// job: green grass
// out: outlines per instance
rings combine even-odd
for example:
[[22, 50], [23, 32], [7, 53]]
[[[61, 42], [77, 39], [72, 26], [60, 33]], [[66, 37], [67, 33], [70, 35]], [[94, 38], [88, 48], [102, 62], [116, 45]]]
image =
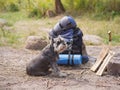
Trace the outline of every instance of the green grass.
[[119, 24], [120, 20], [120, 17], [119, 16], [114, 18], [115, 19], [109, 20], [95, 20], [90, 18], [86, 18], [86, 17], [87, 16], [83, 17], [80, 19], [81, 18], [77, 19], [79, 18], [76, 19], [78, 23], [78, 24], [81, 28], [83, 30], [84, 34], [92, 34], [97, 35], [103, 38], [105, 44], [109, 43], [108, 42], [108, 31], [111, 31], [112, 33], [112, 41], [113, 45], [120, 45], [120, 32], [119, 27], [120, 29], [120, 22]]
[[27, 15], [29, 15], [25, 12], [21, 11], [22, 12], [6, 12], [0, 13], [0, 18], [2, 18], [6, 20], [7, 20], [9, 25], [12, 25], [16, 22], [21, 20], [25, 20], [26, 19], [27, 21], [28, 17]]
[[21, 45], [21, 43], [19, 39], [21, 38], [21, 36], [15, 32], [10, 32], [6, 31], [5, 33], [5, 37], [3, 34], [1, 30], [0, 31], [0, 46], [7, 46], [20, 47], [15, 45]]
[[[37, 35], [41, 36], [45, 38], [48, 38], [48, 34], [47, 32], [59, 21], [64, 15], [57, 16], [53, 18], [40, 18], [42, 19], [29, 18], [27, 17], [27, 13], [23, 12], [18, 12], [10, 13], [12, 12], [8, 12], [0, 14], [0, 18], [3, 18], [7, 20], [10, 25], [11, 23], [11, 25], [7, 27], [13, 27], [13, 29], [8, 32], [7, 30], [6, 32], [6, 36], [3, 36], [2, 30], [0, 28], [0, 46], [7, 46], [20, 47], [25, 45], [25, 42], [28, 36], [33, 35]], [[79, 16], [74, 17], [78, 25], [78, 27], [80, 27], [84, 34], [92, 34], [97, 35], [103, 38], [104, 43], [107, 44], [108, 44], [108, 36], [107, 32], [110, 30], [112, 33], [112, 45], [120, 45], [120, 16], [117, 16], [110, 20], [97, 20], [92, 18], [91, 19], [92, 15], [91, 16], [88, 14], [89, 15]], [[47, 31], [46, 33], [46, 29]]]

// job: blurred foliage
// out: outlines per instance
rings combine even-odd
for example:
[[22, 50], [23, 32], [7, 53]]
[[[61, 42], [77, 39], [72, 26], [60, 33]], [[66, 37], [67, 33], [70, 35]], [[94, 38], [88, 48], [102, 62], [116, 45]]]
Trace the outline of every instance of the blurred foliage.
[[[66, 13], [75, 15], [79, 15], [87, 13], [92, 13], [94, 14], [93, 17], [98, 17], [98, 19], [104, 18], [104, 20], [107, 16], [109, 20], [111, 18], [112, 18], [117, 15], [120, 15], [120, 0], [61, 0], [66, 10]], [[47, 10], [53, 10], [54, 12], [54, 0], [0, 0], [0, 11], [11, 11], [26, 10], [28, 13], [30, 17], [34, 17], [36, 16], [38, 17], [42, 17]]]
[[74, 10], [73, 9], [78, 11], [82, 11], [87, 12], [85, 11], [90, 12], [106, 12], [117, 11], [115, 12], [120, 11], [120, 0], [62, 0], [65, 7], [70, 10], [70, 9]]
[[90, 14], [88, 15], [92, 14], [92, 17], [95, 19], [99, 20], [103, 19], [108, 20], [113, 19], [115, 16], [120, 15], [120, 0], [62, 0], [64, 5], [67, 10], [67, 12], [73, 15], [77, 15]]
[[7, 5], [7, 10], [13, 12], [19, 11], [19, 9], [17, 5], [13, 3], [9, 3], [11, 4], [8, 6]]
[[14, 33], [9, 31], [5, 31], [5, 37], [3, 34], [0, 28], [0, 39], [1, 37], [0, 41], [0, 43], [1, 41], [0, 46], [7, 46], [5, 45], [12, 46], [16, 46], [16, 44], [19, 45], [20, 44], [20, 40], [19, 40], [21, 36], [18, 34], [14, 32]]
[[0, 18], [2, 18], [8, 21], [8, 25], [11, 26], [17, 21], [29, 19], [26, 17], [28, 17], [26, 13], [27, 12], [21, 11], [18, 12], [8, 12], [2, 13], [0, 14]]
[[42, 12], [38, 9], [40, 8], [33, 8], [29, 13], [29, 15], [27, 16], [32, 17], [38, 17], [38, 18], [42, 17]]
[[[114, 43], [116, 43], [120, 42], [120, 29], [119, 31], [120, 25], [119, 26], [120, 20], [120, 0], [61, 0], [63, 5], [66, 10], [65, 15], [67, 14], [67, 15], [69, 14], [73, 16], [78, 16], [74, 19], [78, 20], [78, 26], [80, 26], [84, 33], [89, 34], [94, 34], [100, 36], [105, 39], [105, 44], [108, 40], [108, 36], [106, 35], [107, 31], [111, 30], [113, 34], [112, 36], [113, 38]], [[29, 20], [31, 19], [27, 17], [34, 17], [38, 19], [44, 16], [47, 10], [50, 10], [55, 11], [55, 0], [0, 0], [0, 18], [6, 19], [7, 20], [9, 25], [11, 26], [16, 22], [22, 20]], [[8, 33], [6, 37], [4, 37], [3, 38], [2, 33], [0, 29], [0, 37], [2, 41], [1, 41], [4, 45], [8, 43], [12, 44], [14, 43], [18, 43], [19, 39], [21, 36], [11, 33]], [[57, 22], [56, 20], [58, 19], [53, 20], [53, 19], [48, 22], [48, 18], [44, 19], [47, 24], [41, 26], [42, 27], [46, 27], [50, 25], [53, 26]], [[36, 34], [38, 32], [33, 32], [38, 29], [33, 29], [33, 31], [29, 31], [29, 35], [32, 35]], [[43, 19], [40, 21], [43, 22]], [[24, 35], [27, 36], [29, 36], [28, 35]], [[39, 26], [40, 28], [40, 25], [38, 25]], [[94, 22], [94, 26], [93, 24]], [[50, 26], [49, 28], [51, 28]], [[22, 37], [24, 37], [23, 35]]]

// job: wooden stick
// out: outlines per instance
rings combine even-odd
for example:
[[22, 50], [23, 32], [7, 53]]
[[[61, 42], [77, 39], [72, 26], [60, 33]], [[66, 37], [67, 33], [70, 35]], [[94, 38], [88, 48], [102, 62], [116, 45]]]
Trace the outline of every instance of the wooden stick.
[[108, 31], [109, 38], [109, 42], [113, 41], [112, 40], [112, 38], [111, 31]]
[[105, 59], [97, 72], [96, 75], [100, 75], [100, 77], [103, 73], [110, 60], [113, 56], [115, 53], [111, 51], [110, 51]]
[[109, 52], [109, 48], [104, 46], [98, 57], [96, 62], [95, 63], [91, 68], [90, 70], [94, 71], [95, 72], [99, 67], [108, 53]]

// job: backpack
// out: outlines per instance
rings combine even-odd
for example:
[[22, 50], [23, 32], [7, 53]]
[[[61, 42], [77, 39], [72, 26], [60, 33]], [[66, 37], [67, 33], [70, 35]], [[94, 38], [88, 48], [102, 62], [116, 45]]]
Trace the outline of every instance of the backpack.
[[[77, 27], [77, 28], [73, 30], [73, 36], [72, 38], [73, 40], [71, 44], [70, 42], [68, 43], [69, 45], [72, 44], [71, 47], [71, 54], [81, 54], [82, 56], [82, 45], [83, 39], [82, 38], [83, 34], [81, 30]], [[69, 48], [63, 52], [61, 53], [64, 54], [68, 54], [70, 50]]]
[[[64, 16], [53, 28], [49, 34], [50, 39], [51, 38], [55, 38], [59, 36], [57, 35], [61, 35], [65, 40], [68, 44], [71, 44], [71, 40], [72, 38], [72, 43], [71, 48], [72, 46], [71, 50], [72, 49], [71, 52], [72, 53], [78, 54], [82, 54], [82, 38], [83, 34], [81, 30], [77, 27], [75, 26], [77, 26], [75, 21], [74, 20], [71, 16]], [[70, 50], [68, 49], [66, 50], [62, 53], [66, 53], [67, 54]]]
[[[67, 32], [67, 33], [72, 31], [72, 30], [69, 29], [71, 29], [72, 29], [76, 28], [76, 23], [72, 17], [70, 16], [64, 16], [53, 28], [51, 31], [50, 33], [49, 31], [49, 35], [53, 38], [55, 38], [63, 32], [65, 32], [66, 34], [66, 30], [67, 31], [69, 32]], [[70, 31], [68, 31], [68, 30], [70, 30]]]

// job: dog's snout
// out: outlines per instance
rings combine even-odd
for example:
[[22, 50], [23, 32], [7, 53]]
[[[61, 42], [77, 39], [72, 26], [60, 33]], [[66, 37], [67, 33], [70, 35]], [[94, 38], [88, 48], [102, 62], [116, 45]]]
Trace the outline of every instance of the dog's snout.
[[67, 43], [68, 42], [63, 42], [63, 44], [66, 48], [68, 46]]

